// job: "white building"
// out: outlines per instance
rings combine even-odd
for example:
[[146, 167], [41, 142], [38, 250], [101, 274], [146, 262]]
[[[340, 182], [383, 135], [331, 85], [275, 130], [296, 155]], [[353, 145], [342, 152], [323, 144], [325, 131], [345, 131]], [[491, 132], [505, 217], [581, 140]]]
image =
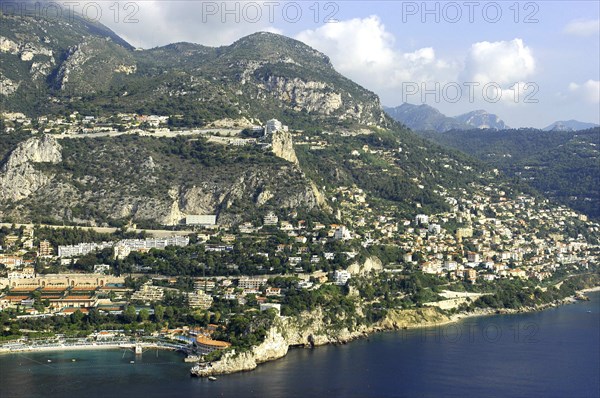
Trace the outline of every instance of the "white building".
[[431, 234], [436, 235], [441, 233], [441, 226], [438, 224], [430, 224], [428, 227], [428, 232]]
[[469, 252], [467, 255], [467, 261], [471, 263], [479, 263], [481, 260], [479, 253], [473, 252]]
[[347, 240], [351, 239], [351, 235], [348, 229], [344, 226], [339, 226], [335, 231], [333, 236], [334, 240]]
[[334, 273], [334, 283], [337, 285], [345, 285], [351, 277], [351, 275], [348, 271], [344, 270], [336, 270]]
[[192, 293], [188, 293], [188, 301], [191, 308], [209, 309], [212, 305], [213, 301], [213, 297], [207, 294], [201, 290], [197, 290]]
[[161, 301], [164, 297], [164, 288], [156, 286], [153, 286], [151, 282], [148, 282], [141, 286], [140, 290], [134, 292], [131, 297], [131, 301], [141, 301], [147, 303], [157, 301]]
[[265, 217], [264, 215], [263, 221], [264, 225], [277, 225], [279, 220], [277, 216], [272, 212], [269, 212]]
[[100, 243], [81, 243], [76, 245], [58, 246], [58, 257], [75, 257], [82, 256], [88, 254], [92, 252], [99, 251], [104, 249], [113, 247], [114, 242], [104, 242]]
[[216, 220], [217, 216], [215, 215], [187, 215], [185, 221], [186, 225], [207, 226], [211, 226], [216, 225]]
[[256, 290], [261, 289], [259, 288], [267, 283], [267, 278], [261, 277], [241, 277], [238, 281], [238, 286], [239, 288], [248, 289], [252, 289]]
[[428, 216], [424, 214], [417, 214], [417, 216], [415, 218], [415, 222], [417, 225], [422, 224], [428, 224], [429, 222], [429, 216]]
[[275, 132], [280, 130], [287, 131], [287, 126], [283, 125], [281, 122], [276, 119], [272, 119], [267, 121], [265, 129], [265, 135], [273, 134]]

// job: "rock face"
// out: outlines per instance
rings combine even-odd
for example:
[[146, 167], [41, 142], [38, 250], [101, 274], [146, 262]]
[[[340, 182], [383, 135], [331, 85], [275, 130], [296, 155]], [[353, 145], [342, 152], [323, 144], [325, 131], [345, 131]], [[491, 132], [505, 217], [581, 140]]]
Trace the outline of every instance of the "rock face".
[[193, 375], [204, 377], [213, 375], [224, 374], [253, 370], [261, 363], [281, 358], [287, 354], [290, 346], [299, 346], [310, 347], [334, 343], [335, 344], [344, 343], [380, 330], [392, 330], [406, 328], [433, 326], [449, 322], [451, 319], [434, 308], [423, 308], [412, 310], [391, 310], [383, 320], [376, 324], [369, 326], [362, 325], [353, 331], [346, 329], [333, 329], [323, 322], [323, 312], [320, 308], [312, 312], [306, 312], [296, 317], [288, 317], [276, 318], [264, 341], [249, 352], [239, 353], [232, 351], [225, 354], [220, 360], [205, 367], [195, 366], [190, 370]]
[[[39, 216], [38, 211], [45, 207], [45, 217], [63, 221], [98, 223], [103, 224], [107, 220], [150, 221], [165, 225], [177, 225], [189, 214], [216, 214], [220, 224], [231, 225], [243, 221], [247, 211], [256, 211], [259, 215], [278, 208], [299, 208], [312, 209], [320, 206], [323, 200], [317, 197], [310, 181], [297, 166], [260, 151], [256, 153], [257, 160], [249, 161], [241, 168], [234, 160], [226, 158], [227, 164], [202, 165], [195, 161], [184, 160], [167, 152], [167, 147], [154, 148], [148, 138], [128, 138], [119, 143], [112, 140], [85, 142], [79, 139], [60, 141], [65, 150], [52, 138], [39, 136], [20, 143], [0, 166], [0, 210], [4, 216], [20, 221], [27, 221]], [[217, 150], [216, 146], [206, 143], [202, 150]], [[44, 163], [56, 163], [50, 172]], [[231, 156], [227, 151], [222, 156]]]
[[270, 76], [266, 83], [267, 89], [279, 99], [284, 102], [290, 103], [295, 110], [300, 110], [305, 109], [309, 112], [317, 112], [328, 115], [337, 110], [343, 105], [341, 94], [333, 91], [333, 88], [323, 82], [307, 81], [298, 78], [290, 79], [278, 76]]
[[298, 165], [299, 163], [295, 152], [293, 146], [293, 142], [292, 137], [290, 133], [285, 131], [278, 131], [272, 134], [272, 150], [275, 155], [292, 163]]
[[0, 95], [9, 96], [13, 94], [18, 88], [20, 84], [19, 82], [15, 82], [9, 79], [0, 72]]
[[390, 310], [384, 319], [380, 322], [379, 326], [383, 329], [388, 329], [395, 330], [414, 327], [425, 327], [438, 325], [450, 322], [452, 320], [448, 316], [443, 314], [433, 307], [428, 307], [428, 308], [401, 310]]
[[21, 143], [9, 156], [0, 169], [0, 200], [11, 200], [16, 201], [27, 197], [50, 182], [53, 176], [46, 174], [40, 170], [36, 169], [32, 164], [41, 163], [51, 163], [55, 164], [62, 161], [61, 147], [54, 138], [45, 135], [40, 137], [34, 137]]
[[496, 115], [488, 113], [484, 110], [477, 110], [471, 112], [460, 115], [455, 117], [455, 119], [470, 126], [474, 128], [483, 129], [492, 129], [501, 130], [510, 128]]
[[372, 256], [365, 260], [364, 264], [360, 265], [359, 263], [354, 263], [349, 266], [347, 271], [354, 275], [364, 275], [369, 273], [373, 271], [375, 272], [379, 272], [383, 269], [383, 265], [380, 259]]

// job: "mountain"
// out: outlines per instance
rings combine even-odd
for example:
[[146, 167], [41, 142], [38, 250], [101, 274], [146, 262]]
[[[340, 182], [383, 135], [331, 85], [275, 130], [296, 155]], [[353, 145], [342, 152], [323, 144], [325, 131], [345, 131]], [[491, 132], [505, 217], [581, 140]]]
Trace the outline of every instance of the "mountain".
[[570, 120], [566, 121], [557, 121], [542, 129], [545, 131], [573, 131], [584, 130], [600, 126], [598, 124], [582, 122], [575, 120]]
[[454, 117], [455, 119], [461, 122], [466, 124], [472, 128], [483, 129], [490, 129], [501, 130], [510, 128], [496, 115], [491, 114], [484, 110], [477, 110]]
[[407, 103], [401, 105], [393, 108], [387, 107], [383, 107], [386, 113], [395, 120], [400, 122], [415, 131], [431, 131], [444, 132], [449, 130], [458, 129], [462, 130], [470, 127], [466, 124], [460, 122], [453, 118], [444, 115], [436, 109], [426, 104], [419, 105], [415, 105]]
[[[445, 195], [462, 195], [492, 178], [490, 172], [453, 150], [444, 149], [413, 134], [386, 116], [377, 96], [336, 72], [327, 56], [295, 40], [269, 33], [259, 33], [244, 37], [229, 46], [214, 48], [188, 43], [179, 43], [137, 52], [107, 29], [77, 20], [36, 21], [26, 16], [1, 15], [0, 74], [11, 82], [13, 90], [2, 93], [5, 107], [0, 118], [0, 219], [14, 221], [107, 225], [120, 225], [132, 221], [143, 227], [176, 224], [188, 214], [217, 214], [220, 224], [234, 224], [246, 221], [258, 223], [270, 210], [284, 217], [292, 211], [334, 222], [353, 213], [341, 208], [338, 199], [345, 186], [363, 193], [369, 199], [362, 207], [383, 212], [432, 212], [450, 208]], [[192, 133], [189, 128], [200, 126], [212, 127], [226, 123], [240, 130], [276, 117], [289, 127], [290, 132], [281, 132], [253, 143], [229, 144], [220, 132]], [[135, 129], [138, 115], [167, 115], [170, 130], [157, 133]], [[101, 137], [81, 133], [119, 127], [120, 131]]]
[[600, 139], [600, 127], [573, 132], [554, 130], [552, 134], [538, 129], [524, 129], [502, 130], [482, 134], [478, 131], [450, 131], [444, 134], [431, 133], [420, 133], [429, 139], [444, 146], [457, 149], [474, 156], [493, 167], [500, 169], [509, 176], [524, 183], [545, 194], [546, 196], [595, 218], [600, 218], [600, 182], [598, 178], [598, 165], [600, 161], [600, 153], [598, 146]]
[[393, 119], [405, 125], [415, 131], [428, 131], [445, 132], [451, 130], [492, 129], [507, 129], [508, 127], [497, 115], [491, 114], [483, 110], [477, 110], [454, 117], [449, 117], [443, 114], [438, 110], [426, 104], [418, 105], [404, 103], [397, 107], [384, 107], [385, 112]]
[[185, 115], [185, 125], [204, 126], [213, 121], [225, 118], [238, 119], [242, 118], [266, 120], [273, 117], [290, 119], [291, 128], [309, 128], [316, 119], [324, 126], [378, 126], [387, 123], [377, 96], [336, 72], [328, 57], [298, 41], [270, 33], [258, 33], [243, 38], [229, 46], [214, 48], [188, 43], [178, 43], [152, 49], [137, 51], [107, 28], [92, 25], [81, 19], [34, 19], [26, 16], [2, 14], [0, 18], [0, 77], [4, 109], [15, 112], [23, 112], [30, 115], [57, 114], [76, 111], [85, 115], [107, 115], [119, 112], [165, 115]]

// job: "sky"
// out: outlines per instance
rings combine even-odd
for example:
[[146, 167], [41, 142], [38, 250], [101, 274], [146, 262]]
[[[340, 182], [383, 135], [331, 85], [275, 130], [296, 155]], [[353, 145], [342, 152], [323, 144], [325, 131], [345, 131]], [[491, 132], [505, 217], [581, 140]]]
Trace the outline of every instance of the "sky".
[[478, 108], [497, 114], [511, 127], [544, 127], [557, 120], [575, 119], [600, 124], [600, 1], [459, 1], [453, 2], [417, 1], [135, 1], [75, 2], [82, 12], [106, 25], [136, 47], [147, 48], [183, 41], [213, 46], [227, 45], [244, 36], [257, 31], [269, 31], [295, 38], [328, 55], [337, 71], [379, 95], [384, 106], [396, 106], [406, 102], [416, 104], [427, 103], [452, 117]]

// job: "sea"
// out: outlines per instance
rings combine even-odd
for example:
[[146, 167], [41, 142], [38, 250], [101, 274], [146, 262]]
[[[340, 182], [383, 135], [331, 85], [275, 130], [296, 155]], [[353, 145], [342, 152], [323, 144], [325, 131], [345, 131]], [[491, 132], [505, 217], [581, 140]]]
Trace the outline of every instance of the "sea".
[[285, 358], [260, 365], [255, 371], [219, 376], [216, 381], [189, 376], [190, 364], [184, 363], [182, 355], [174, 352], [150, 350], [137, 357], [133, 352], [115, 350], [30, 353], [0, 355], [0, 398], [133, 397], [371, 397], [600, 397], [600, 292], [589, 293], [590, 300], [534, 313], [469, 318], [455, 324], [423, 329], [380, 333], [343, 345], [333, 345], [307, 349], [292, 349]]

